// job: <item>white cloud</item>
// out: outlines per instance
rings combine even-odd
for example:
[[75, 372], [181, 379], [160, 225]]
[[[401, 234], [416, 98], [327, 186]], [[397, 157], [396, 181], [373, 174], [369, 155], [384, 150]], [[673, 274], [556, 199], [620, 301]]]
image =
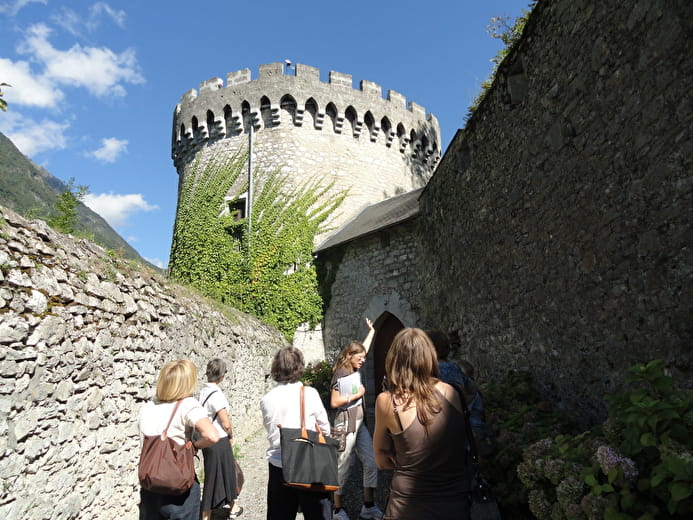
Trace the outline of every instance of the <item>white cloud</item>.
[[39, 107], [56, 107], [64, 98], [64, 93], [39, 75], [31, 71], [29, 63], [24, 61], [14, 62], [8, 59], [0, 58], [0, 79], [4, 82], [9, 83], [11, 87], [3, 87], [3, 96], [11, 106], [15, 104]]
[[0, 118], [0, 131], [7, 136], [24, 155], [31, 156], [44, 151], [55, 149], [64, 149], [67, 145], [67, 139], [64, 133], [70, 125], [66, 122], [59, 122], [46, 119], [37, 122], [17, 112], [13, 111], [3, 114]]
[[166, 269], [167, 267], [167, 262], [165, 262], [158, 258], [150, 258], [144, 257], [146, 261], [147, 261], [152, 264], [161, 269]]
[[122, 83], [137, 84], [143, 83], [144, 79], [140, 73], [134, 49], [127, 49], [118, 55], [108, 48], [86, 47], [76, 44], [66, 51], [56, 49], [49, 41], [51, 30], [44, 24], [35, 24], [28, 29], [25, 40], [19, 47], [18, 51], [29, 56], [44, 67], [42, 74], [46, 80], [75, 87], [83, 87], [95, 96], [123, 96], [127, 93]]
[[84, 29], [90, 33], [96, 32], [101, 24], [101, 20], [105, 16], [109, 18], [118, 26], [123, 28], [125, 24], [126, 14], [124, 10], [115, 10], [108, 4], [104, 2], [97, 2], [90, 7], [88, 16], [83, 17], [73, 10], [67, 7], [62, 7], [59, 13], [51, 17], [52, 22], [66, 30], [74, 36], [81, 37]]
[[10, 16], [15, 16], [22, 8], [31, 3], [40, 3], [46, 5], [47, 0], [16, 0], [12, 2], [0, 2], [0, 14], [7, 14]]
[[123, 28], [125, 24], [126, 13], [122, 10], [115, 10], [108, 4], [104, 2], [96, 2], [90, 9], [90, 20], [98, 20], [102, 13], [105, 14], [113, 20], [119, 27]]
[[122, 153], [128, 152], [127, 151], [128, 140], [120, 140], [116, 138], [105, 138], [101, 140], [102, 146], [95, 150], [87, 153], [86, 155], [95, 158], [100, 161], [107, 163], [114, 163]]
[[151, 205], [146, 202], [141, 194], [127, 194], [123, 195], [110, 193], [104, 193], [96, 195], [92, 194], [87, 194], [83, 201], [86, 205], [99, 214], [112, 226], [116, 228], [120, 227], [126, 224], [127, 219], [133, 214], [142, 211], [152, 211], [159, 208], [155, 205]]

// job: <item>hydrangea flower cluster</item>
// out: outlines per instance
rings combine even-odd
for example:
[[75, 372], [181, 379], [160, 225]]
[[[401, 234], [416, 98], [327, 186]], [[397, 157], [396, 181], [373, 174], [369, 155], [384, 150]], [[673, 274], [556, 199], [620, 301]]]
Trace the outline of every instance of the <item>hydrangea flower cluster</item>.
[[603, 520], [605, 511], [610, 502], [605, 497], [588, 494], [583, 497], [580, 503], [581, 508], [588, 520]]
[[627, 481], [632, 482], [636, 480], [638, 473], [635, 463], [632, 459], [622, 456], [619, 452], [608, 446], [600, 446], [597, 450], [597, 459], [604, 474], [607, 475], [613, 469], [620, 469]]
[[557, 486], [556, 491], [557, 500], [566, 511], [571, 506], [579, 504], [580, 501], [584, 495], [585, 489], [585, 485], [583, 481], [573, 476], [569, 476], [561, 481], [559, 485]]
[[531, 512], [535, 515], [538, 520], [551, 520], [552, 512], [552, 505], [546, 498], [541, 490], [533, 489], [529, 491], [528, 498], [528, 502]]

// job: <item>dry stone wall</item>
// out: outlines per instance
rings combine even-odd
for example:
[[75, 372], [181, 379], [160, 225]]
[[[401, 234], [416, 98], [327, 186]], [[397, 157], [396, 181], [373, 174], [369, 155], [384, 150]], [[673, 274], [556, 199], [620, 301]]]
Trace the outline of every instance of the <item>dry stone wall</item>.
[[206, 362], [213, 357], [225, 358], [230, 372], [222, 386], [230, 400], [236, 437], [245, 438], [263, 427], [258, 402], [267, 387], [266, 379], [272, 354], [285, 343], [278, 332], [252, 318], [232, 310], [217, 308], [184, 288], [176, 286], [137, 264], [124, 262], [91, 243], [55, 233], [42, 221], [28, 221], [0, 206], [0, 478], [2, 482], [0, 516], [6, 520], [91, 518], [95, 519], [136, 518], [139, 499], [136, 471], [140, 445], [136, 422], [140, 406], [154, 394], [157, 372], [165, 362], [186, 356], [198, 366], [202, 383]]
[[424, 326], [440, 326], [460, 335], [464, 351], [485, 378], [515, 367], [530, 367], [548, 395], [589, 418], [603, 414], [603, 393], [620, 383], [628, 365], [661, 357], [682, 385], [693, 382], [693, 250], [693, 202], [691, 117], [693, 108], [690, 86], [693, 5], [688, 1], [540, 0], [517, 49], [505, 60], [491, 90], [464, 130], [456, 136], [420, 199], [422, 228], [419, 259], [420, 305]]

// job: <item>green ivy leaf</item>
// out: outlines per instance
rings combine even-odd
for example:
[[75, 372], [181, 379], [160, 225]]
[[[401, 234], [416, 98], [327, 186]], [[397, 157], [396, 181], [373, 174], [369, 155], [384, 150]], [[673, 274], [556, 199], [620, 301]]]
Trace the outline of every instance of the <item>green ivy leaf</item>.
[[668, 488], [672, 499], [678, 502], [692, 495], [693, 493], [693, 487], [691, 482], [675, 482], [670, 484], [669, 484]]
[[640, 443], [644, 446], [656, 446], [657, 444], [657, 440], [656, 436], [651, 433], [644, 433], [640, 438]]

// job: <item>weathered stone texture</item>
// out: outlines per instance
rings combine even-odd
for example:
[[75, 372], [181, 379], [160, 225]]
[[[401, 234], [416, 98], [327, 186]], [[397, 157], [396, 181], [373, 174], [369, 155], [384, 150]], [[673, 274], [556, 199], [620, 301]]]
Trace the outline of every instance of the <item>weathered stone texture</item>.
[[[368, 318], [375, 321], [386, 313], [394, 314], [405, 326], [417, 326], [419, 310], [415, 305], [418, 301], [416, 285], [411, 281], [416, 279], [416, 244], [415, 223], [408, 223], [320, 253], [319, 262], [323, 280], [335, 280], [329, 287], [330, 294], [326, 299], [326, 309], [323, 321], [323, 335], [326, 357], [333, 362], [342, 348], [351, 340], [361, 341], [367, 332], [364, 319]], [[363, 367], [367, 390], [372, 393], [377, 387], [374, 377], [374, 363], [370, 362]], [[373, 358], [374, 350], [370, 351], [368, 360]]]
[[547, 394], [589, 418], [603, 414], [602, 395], [621, 381], [628, 365], [662, 357], [681, 383], [691, 385], [693, 332], [692, 223], [693, 205], [690, 74], [693, 64], [690, 48], [693, 14], [690, 1], [603, 2], [546, 0], [538, 3], [518, 48], [506, 59], [485, 101], [449, 148], [421, 198], [421, 237], [418, 257], [422, 323], [460, 333], [465, 355], [477, 366], [482, 377], [496, 375], [511, 367], [530, 367]]
[[199, 367], [201, 383], [207, 361], [215, 356], [226, 359], [230, 372], [224, 389], [231, 403], [231, 414], [237, 436], [244, 438], [263, 427], [258, 402], [265, 389], [271, 354], [285, 344], [277, 332], [252, 318], [232, 310], [221, 311], [187, 289], [170, 284], [144, 267], [111, 258], [99, 246], [55, 233], [40, 221], [28, 221], [0, 206], [0, 439], [1, 517], [7, 519], [136, 518], [139, 490], [136, 474], [139, 455], [139, 439], [136, 421], [141, 404], [154, 394], [157, 372], [166, 361], [187, 357]]

